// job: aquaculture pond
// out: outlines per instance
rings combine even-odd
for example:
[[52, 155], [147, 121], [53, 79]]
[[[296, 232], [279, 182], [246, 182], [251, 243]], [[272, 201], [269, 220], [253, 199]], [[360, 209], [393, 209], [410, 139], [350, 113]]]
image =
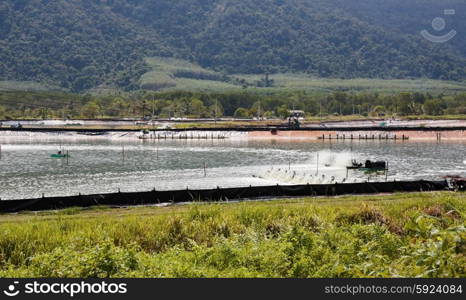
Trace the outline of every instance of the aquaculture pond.
[[[441, 143], [398, 141], [342, 141], [266, 140], [256, 141], [245, 139], [199, 140], [155, 140], [88, 138], [61, 138], [57, 136], [48, 137], [0, 137], [1, 152], [0, 167], [0, 199], [38, 198], [44, 195], [51, 196], [133, 191], [183, 189], [247, 186], [261, 185], [369, 181], [430, 179], [441, 179], [446, 174], [466, 174], [466, 143]], [[345, 170], [352, 160], [363, 162], [368, 159], [388, 161], [388, 174], [367, 174], [363, 172]], [[70, 154], [68, 158], [50, 157], [59, 151]]]

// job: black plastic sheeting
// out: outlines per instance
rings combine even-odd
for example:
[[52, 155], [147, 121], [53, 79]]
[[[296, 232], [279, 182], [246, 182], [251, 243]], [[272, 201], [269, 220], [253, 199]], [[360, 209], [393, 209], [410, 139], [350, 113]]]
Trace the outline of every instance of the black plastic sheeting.
[[0, 201], [0, 212], [41, 211], [45, 210], [62, 209], [72, 207], [111, 206], [121, 206], [150, 205], [162, 203], [178, 203], [196, 201], [201, 201], [205, 202], [280, 197], [319, 196], [332, 196], [348, 194], [365, 194], [422, 191], [436, 191], [449, 189], [446, 181], [398, 181], [396, 182], [376, 182], [344, 184], [304, 185], [283, 186], [279, 185], [273, 186], [207, 189], [203, 190], [188, 190], [158, 191], [102, 194], [61, 197], [47, 197], [35, 199], [17, 200], [8, 200]]
[[[263, 131], [279, 130], [282, 131], [343, 131], [347, 132], [358, 131], [381, 131], [385, 132], [398, 131], [465, 131], [466, 127], [408, 127], [401, 126], [379, 127], [381, 126], [361, 127], [304, 127], [296, 129], [280, 126], [271, 126], [267, 127], [243, 127], [221, 128], [198, 128], [194, 127], [190, 128], [170, 129], [147, 129], [151, 132], [174, 132], [197, 131], [212, 132], [210, 131], [221, 132], [240, 132]], [[1, 127], [0, 131], [14, 131], [37, 132], [67, 132], [90, 133], [122, 132], [138, 132], [144, 129], [143, 128], [135, 129], [107, 129], [75, 128], [77, 127], [69, 128], [58, 128], [50, 127], [42, 128], [38, 127], [30, 128], [15, 128]]]

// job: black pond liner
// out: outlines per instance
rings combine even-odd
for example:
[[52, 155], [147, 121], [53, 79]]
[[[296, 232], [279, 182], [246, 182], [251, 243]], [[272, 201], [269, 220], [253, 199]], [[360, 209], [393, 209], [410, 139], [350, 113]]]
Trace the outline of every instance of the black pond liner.
[[[399, 131], [421, 131], [425, 132], [429, 131], [465, 131], [466, 127], [462, 126], [456, 127], [445, 127], [441, 126], [433, 127], [407, 126], [392, 126], [384, 127], [380, 126], [342, 127], [319, 127], [321, 126], [305, 127], [295, 129], [284, 126], [270, 125], [272, 126], [254, 127], [242, 126], [227, 128], [198, 128], [194, 127], [190, 128], [170, 129], [147, 129], [151, 132], [184, 132], [188, 131], [221, 132], [240, 132], [263, 131], [274, 131], [278, 130], [283, 131], [344, 131], [348, 132], [357, 131], [380, 131], [384, 132]], [[66, 132], [89, 133], [93, 133], [104, 134], [110, 132], [140, 132], [141, 128], [127, 129], [109, 129], [71, 128], [49, 127], [43, 128], [39, 127], [27, 128], [22, 128], [0, 127], [0, 131], [9, 131], [42, 132]]]
[[12, 200], [6, 200], [0, 201], [0, 212], [6, 213], [26, 211], [39, 211], [61, 209], [73, 207], [112, 206], [125, 206], [148, 205], [167, 203], [178, 203], [198, 201], [203, 202], [212, 202], [247, 199], [281, 197], [332, 196], [354, 194], [370, 194], [404, 192], [439, 191], [448, 189], [448, 183], [444, 181], [422, 181], [415, 181], [375, 182], [357, 183], [306, 185], [285, 185], [263, 186], [193, 190], [187, 189], [181, 190], [137, 192], [100, 194], [59, 197], [46, 197], [34, 199]]

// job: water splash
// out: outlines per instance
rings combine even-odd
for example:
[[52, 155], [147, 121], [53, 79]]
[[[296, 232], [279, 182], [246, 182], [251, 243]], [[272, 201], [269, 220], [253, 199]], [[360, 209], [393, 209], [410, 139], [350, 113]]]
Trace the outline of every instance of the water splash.
[[350, 152], [333, 152], [329, 150], [323, 150], [311, 154], [309, 159], [300, 165], [276, 166], [263, 170], [257, 177], [272, 181], [276, 181], [277, 183], [296, 184], [329, 184], [334, 183], [355, 182], [359, 180], [356, 177], [347, 175], [346, 168], [351, 161], [352, 155]]

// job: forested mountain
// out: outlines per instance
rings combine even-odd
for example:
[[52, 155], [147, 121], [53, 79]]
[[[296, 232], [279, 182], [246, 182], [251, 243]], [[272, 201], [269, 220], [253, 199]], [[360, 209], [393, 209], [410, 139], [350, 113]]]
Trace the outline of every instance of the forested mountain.
[[[394, 32], [417, 35], [423, 30], [428, 30], [433, 34], [442, 35], [453, 29], [457, 31], [458, 35], [447, 43], [453, 47], [463, 55], [466, 55], [466, 40], [464, 31], [466, 28], [466, 20], [465, 13], [466, 1], [450, 0], [435, 1], [425, 0], [358, 0], [354, 1], [342, 0], [335, 0], [340, 8], [352, 15], [368, 23], [383, 27]], [[447, 28], [439, 33], [432, 29], [432, 20], [437, 17], [444, 18]], [[444, 9], [456, 11], [454, 15], [448, 16], [444, 15]]]
[[[464, 0], [446, 0], [441, 2], [433, 0], [177, 0], [1, 0], [0, 5], [0, 80], [35, 81], [58, 85], [72, 91], [84, 91], [102, 84], [115, 85], [127, 90], [139, 88], [139, 78], [148, 70], [144, 58], [154, 56], [175, 57], [197, 63], [203, 67], [224, 73], [258, 74], [280, 72], [303, 72], [321, 77], [352, 78], [415, 78], [424, 77], [436, 79], [461, 80], [466, 79], [466, 27], [464, 13], [466, 6]], [[434, 44], [421, 37], [419, 31], [424, 28], [440, 35], [429, 26], [432, 19], [443, 14], [443, 9], [457, 9], [457, 15], [446, 17], [447, 25], [446, 32], [453, 27], [459, 34], [448, 43]]]

